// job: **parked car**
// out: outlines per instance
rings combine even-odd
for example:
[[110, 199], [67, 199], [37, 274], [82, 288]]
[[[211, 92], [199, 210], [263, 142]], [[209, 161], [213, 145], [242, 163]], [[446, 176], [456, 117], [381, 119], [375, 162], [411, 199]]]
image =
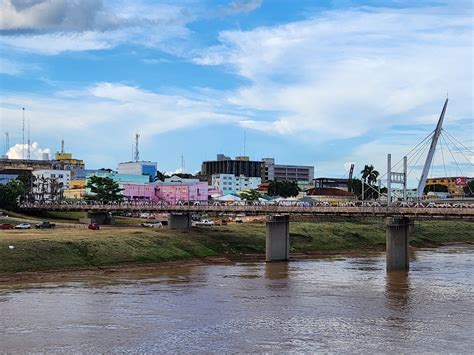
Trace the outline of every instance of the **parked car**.
[[93, 230], [99, 230], [100, 228], [99, 224], [95, 223], [92, 223], [88, 225], [88, 229]]
[[143, 222], [145, 223], [141, 223], [142, 228], [143, 227], [150, 228], [162, 228], [163, 226], [164, 225], [160, 222]]
[[18, 229], [30, 229], [31, 227], [32, 226], [28, 223], [22, 223], [17, 225], [13, 228]]
[[195, 222], [195, 225], [215, 225], [215, 222], [210, 220], [204, 219], [203, 220]]
[[11, 224], [7, 223], [2, 223], [4, 224], [0, 224], [0, 229], [14, 229], [15, 226]]
[[42, 222], [37, 224], [36, 223], [36, 228], [39, 229], [51, 229], [55, 228], [55, 224], [54, 223], [46, 222]]

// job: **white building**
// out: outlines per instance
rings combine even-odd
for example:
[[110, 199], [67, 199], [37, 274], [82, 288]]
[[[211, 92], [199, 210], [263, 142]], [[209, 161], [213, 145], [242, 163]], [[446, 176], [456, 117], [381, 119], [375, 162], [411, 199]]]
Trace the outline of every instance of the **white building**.
[[70, 188], [71, 176], [71, 172], [68, 170], [36, 170], [32, 172], [34, 179], [32, 190], [34, 197], [35, 201], [48, 201], [58, 199], [62, 196], [63, 191]]
[[156, 176], [157, 170], [157, 163], [149, 161], [137, 161], [135, 162], [131, 162], [119, 163], [118, 168], [118, 174], [131, 175], [148, 175], [153, 182], [153, 178]]
[[212, 176], [212, 180], [211, 185], [216, 188], [220, 190], [225, 194], [233, 193], [237, 193], [241, 191], [257, 189], [261, 183], [261, 177], [256, 177], [236, 176], [232, 174], [217, 174]]

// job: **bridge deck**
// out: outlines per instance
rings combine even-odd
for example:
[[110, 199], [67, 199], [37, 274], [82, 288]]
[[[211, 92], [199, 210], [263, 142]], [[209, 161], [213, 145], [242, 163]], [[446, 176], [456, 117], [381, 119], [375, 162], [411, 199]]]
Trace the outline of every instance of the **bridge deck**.
[[387, 217], [395, 215], [401, 215], [414, 218], [467, 219], [474, 219], [474, 208], [470, 207], [446, 207], [442, 208], [436, 207], [431, 208], [425, 207], [333, 207], [308, 206], [306, 207], [294, 206], [262, 205], [204, 205], [191, 206], [151, 204], [150, 205], [118, 204], [103, 204], [83, 205], [52, 204], [50, 205], [40, 205], [22, 206], [22, 210], [27, 211], [65, 211], [76, 212], [80, 211], [89, 212], [137, 212], [160, 213], [203, 213], [212, 214], [235, 213], [242, 213], [254, 215], [272, 215], [277, 214], [342, 217], [347, 216], [376, 217]]

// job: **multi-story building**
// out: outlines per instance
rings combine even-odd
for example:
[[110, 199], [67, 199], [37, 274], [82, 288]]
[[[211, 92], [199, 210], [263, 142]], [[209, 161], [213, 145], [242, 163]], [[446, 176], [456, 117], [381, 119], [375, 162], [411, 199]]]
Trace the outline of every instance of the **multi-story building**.
[[241, 191], [252, 189], [257, 189], [261, 183], [261, 177], [256, 177], [236, 176], [232, 174], [217, 174], [212, 176], [212, 181], [210, 185], [220, 190], [225, 194], [233, 193], [237, 193]]
[[71, 177], [75, 177], [78, 171], [84, 170], [85, 165], [83, 160], [73, 158], [72, 153], [58, 152], [55, 155], [55, 161], [53, 161], [55, 168], [62, 170], [67, 170], [71, 172]]
[[314, 179], [314, 187], [317, 188], [337, 188], [343, 190], [348, 191], [349, 183], [349, 179], [341, 178], [331, 178], [322, 177]]
[[196, 179], [184, 179], [175, 176], [165, 179], [165, 182], [159, 182], [146, 184], [132, 183], [123, 183], [123, 195], [128, 200], [141, 200], [153, 202], [165, 202], [171, 204], [176, 204], [182, 202], [207, 202], [209, 197], [208, 186], [206, 182], [201, 182]]
[[275, 164], [274, 158], [262, 158], [263, 165], [262, 170], [262, 177], [263, 181], [297, 181], [312, 182], [314, 178], [314, 167], [312, 166], [289, 165]]
[[438, 177], [436, 178], [428, 178], [426, 181], [426, 185], [429, 189], [430, 186], [438, 185], [442, 185], [447, 187], [449, 194], [453, 196], [464, 196], [464, 188], [470, 181], [474, 180], [473, 178], [463, 177]]
[[235, 159], [233, 160], [221, 154], [217, 155], [217, 160], [213, 161], [203, 161], [201, 169], [201, 174], [210, 176], [214, 175], [223, 174], [231, 174], [236, 176], [259, 177], [261, 178], [263, 163], [262, 161], [250, 161], [247, 156], [245, 160], [244, 157], [237, 157], [240, 159]]
[[70, 189], [71, 173], [69, 170], [36, 170], [32, 172], [33, 178], [34, 176], [32, 191], [34, 201], [45, 201], [58, 200], [62, 198], [64, 190]]
[[137, 175], [145, 175], [149, 177], [149, 182], [153, 181], [154, 177], [156, 176], [157, 170], [157, 163], [149, 161], [134, 161], [136, 162], [131, 162], [119, 163], [118, 168], [118, 174]]
[[87, 175], [86, 180], [86, 195], [93, 196], [91, 189], [87, 187], [89, 181], [92, 176], [105, 177], [111, 178], [113, 181], [117, 182], [120, 188], [124, 189], [125, 184], [146, 184], [150, 182], [148, 175], [119, 174], [111, 171], [105, 170], [99, 170]]

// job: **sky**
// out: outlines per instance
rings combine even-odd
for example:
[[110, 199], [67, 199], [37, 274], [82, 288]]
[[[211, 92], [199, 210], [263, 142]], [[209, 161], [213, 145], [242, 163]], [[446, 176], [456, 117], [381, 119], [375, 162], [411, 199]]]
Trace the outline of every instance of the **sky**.
[[[278, 0], [176, 0], [172, 1], [122, 0], [0, 0], [0, 111], [3, 155], [7, 150], [11, 159], [22, 156], [22, 108], [25, 108], [26, 125], [31, 127], [32, 157], [40, 157], [42, 152], [57, 152], [64, 138], [66, 150], [85, 160], [87, 168], [116, 168], [118, 162], [131, 160], [135, 133], [140, 133], [140, 159], [157, 161], [159, 170], [168, 172], [179, 171], [184, 157], [186, 173], [199, 171], [202, 160], [213, 160], [218, 152], [233, 156], [245, 154], [256, 160], [273, 156], [279, 164], [315, 165], [315, 176], [347, 177], [349, 164], [353, 161], [357, 173], [368, 163], [384, 174], [388, 152], [396, 163], [433, 130], [448, 94], [450, 99], [443, 128], [454, 138], [438, 149], [431, 175], [473, 175], [473, 6], [471, 1], [347, 0], [306, 1]], [[410, 182], [415, 185], [423, 160], [413, 155]], [[10, 146], [5, 148], [5, 132], [9, 132]]]

